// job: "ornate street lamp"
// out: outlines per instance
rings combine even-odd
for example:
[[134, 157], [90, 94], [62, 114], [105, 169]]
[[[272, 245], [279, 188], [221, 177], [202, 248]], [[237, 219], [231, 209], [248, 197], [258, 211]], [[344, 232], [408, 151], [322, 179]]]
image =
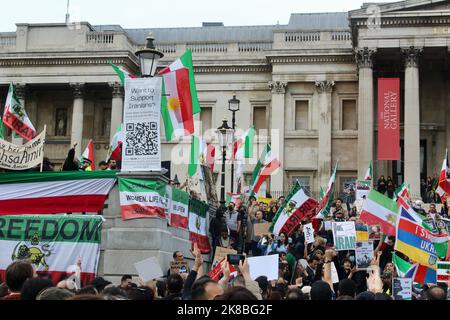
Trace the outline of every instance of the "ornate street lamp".
[[[236, 98], [236, 95], [233, 95], [233, 98], [228, 101], [229, 105], [228, 110], [232, 112], [232, 129], [235, 130], [235, 113], [240, 110], [240, 100]], [[234, 158], [231, 165], [231, 193], [234, 193]], [[233, 147], [234, 149], [234, 132], [232, 141]]]
[[218, 134], [219, 144], [222, 149], [222, 163], [221, 182], [220, 205], [226, 211], [225, 204], [225, 169], [226, 153], [226, 149], [229, 143], [232, 141], [234, 132], [232, 128], [230, 128], [228, 124], [226, 119], [224, 119], [221, 126], [217, 129], [216, 133]]
[[146, 39], [147, 42], [144, 48], [135, 52], [135, 54], [139, 59], [140, 63], [141, 77], [152, 77], [155, 75], [157, 66], [159, 61], [164, 55], [163, 53], [157, 50], [153, 42], [154, 40], [152, 33], [149, 33]]

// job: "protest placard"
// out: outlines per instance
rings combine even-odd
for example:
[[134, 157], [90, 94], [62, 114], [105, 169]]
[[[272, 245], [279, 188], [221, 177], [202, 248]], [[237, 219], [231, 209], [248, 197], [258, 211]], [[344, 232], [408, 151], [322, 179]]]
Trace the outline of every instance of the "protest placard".
[[352, 222], [333, 222], [332, 227], [334, 243], [337, 251], [348, 250], [355, 250], [356, 234], [355, 228], [355, 224], [352, 220]]
[[314, 230], [312, 224], [313, 223], [309, 223], [303, 226], [304, 237], [305, 235], [305, 240], [307, 243], [307, 244], [315, 242], [314, 241]]
[[217, 264], [220, 261], [224, 258], [226, 258], [228, 254], [237, 254], [237, 251], [233, 249], [226, 248], [218, 246], [217, 245], [213, 261], [213, 265]]
[[269, 281], [278, 279], [279, 271], [279, 258], [278, 253], [274, 255], [251, 257], [247, 258], [249, 266], [251, 278], [254, 280], [260, 276], [266, 276]]
[[269, 205], [271, 200], [273, 199], [269, 198], [263, 197], [258, 197], [258, 202], [261, 203], [261, 202], [266, 204]]
[[326, 221], [328, 220], [324, 221], [324, 227], [325, 231], [331, 231], [332, 229], [332, 221]]
[[356, 242], [355, 245], [356, 246], [355, 251], [355, 258], [356, 266], [357, 270], [366, 270], [369, 268], [371, 260], [372, 260], [374, 252], [373, 247], [373, 242], [367, 242]]
[[440, 261], [438, 261], [437, 266], [437, 282], [439, 282], [448, 283], [450, 280], [450, 262]]
[[369, 240], [380, 240], [382, 235], [381, 226], [379, 225], [373, 225], [368, 227], [369, 231]]
[[159, 278], [163, 276], [163, 273], [159, 263], [156, 257], [150, 257], [150, 258], [137, 262], [134, 265], [137, 272], [140, 278], [142, 278], [145, 282], [148, 281]]
[[188, 273], [189, 271], [189, 265], [187, 261], [171, 261], [170, 266], [170, 272], [171, 274], [184, 273]]
[[394, 300], [412, 300], [412, 278], [393, 278], [393, 283], [392, 288]]
[[371, 180], [356, 180], [356, 200], [358, 200], [366, 198], [369, 192], [371, 183]]
[[269, 230], [270, 224], [271, 223], [258, 223], [253, 225], [254, 229], [254, 235], [257, 236], [262, 236], [270, 234]]

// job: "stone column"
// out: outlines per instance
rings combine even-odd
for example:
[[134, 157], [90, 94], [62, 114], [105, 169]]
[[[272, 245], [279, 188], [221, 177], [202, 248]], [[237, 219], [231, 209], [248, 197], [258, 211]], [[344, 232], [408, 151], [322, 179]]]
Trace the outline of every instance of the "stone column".
[[[15, 87], [16, 96], [20, 103], [24, 108], [26, 111], [26, 105], [25, 107], [26, 101], [26, 84], [16, 84]], [[14, 135], [14, 131], [12, 131], [12, 143], [18, 145], [22, 145], [23, 143], [23, 138], [21, 138], [18, 134]]]
[[318, 181], [320, 186], [326, 187], [328, 183], [331, 173], [331, 132], [332, 127], [331, 120], [332, 122], [331, 111], [331, 97], [334, 81], [327, 80], [323, 81], [316, 81], [315, 84], [319, 97], [319, 114], [318, 137]]
[[[284, 168], [284, 126], [285, 104], [285, 93], [287, 82], [279, 81], [271, 81], [268, 83], [272, 93], [270, 126], [271, 132], [271, 149], [281, 162], [282, 168]], [[284, 169], [282, 169], [270, 177], [270, 191], [284, 191]]]
[[84, 102], [84, 95], [85, 91], [84, 84], [80, 83], [72, 84], [71, 85], [73, 92], [73, 104], [71, 136], [71, 148], [76, 141], [78, 144], [75, 150], [76, 158], [81, 156], [82, 135], [83, 131], [83, 124]]
[[406, 49], [402, 49], [405, 65], [405, 97], [404, 136], [404, 161], [405, 181], [410, 184], [411, 197], [414, 199], [420, 199], [420, 112], [419, 87], [419, 57], [423, 50], [420, 48], [411, 47]]
[[359, 70], [358, 112], [358, 165], [358, 179], [363, 179], [370, 162], [373, 160], [374, 132], [374, 99], [373, 76], [373, 57], [376, 50], [371, 50], [366, 47], [365, 48], [356, 50], [356, 60]]
[[110, 140], [111, 141], [118, 127], [122, 123], [123, 111], [123, 99], [124, 95], [123, 88], [120, 83], [116, 82], [114, 83], [110, 83], [110, 87], [112, 88], [112, 98], [111, 117]]

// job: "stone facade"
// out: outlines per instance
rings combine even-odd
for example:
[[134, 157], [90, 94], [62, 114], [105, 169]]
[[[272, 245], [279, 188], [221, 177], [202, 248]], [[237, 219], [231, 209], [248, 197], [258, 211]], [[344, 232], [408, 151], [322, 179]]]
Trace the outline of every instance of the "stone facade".
[[[20, 87], [20, 96], [35, 126], [40, 131], [46, 123], [48, 132], [46, 153], [57, 165], [62, 163], [71, 144], [78, 142], [77, 156], [90, 139], [94, 140], [96, 162], [105, 159], [110, 139], [121, 120], [123, 105], [123, 91], [109, 62], [135, 73], [139, 70], [134, 51], [143, 45], [150, 30], [155, 37], [157, 45], [165, 54], [161, 62], [161, 68], [175, 60], [188, 48], [192, 50], [199, 100], [205, 112], [194, 119], [211, 125], [212, 129], [196, 125], [197, 134], [203, 133], [208, 141], [217, 142], [214, 131], [224, 117], [231, 121], [231, 114], [227, 109], [229, 99], [235, 94], [241, 101], [241, 109], [236, 115], [237, 133], [245, 131], [252, 123], [257, 125], [256, 151], [253, 160], [244, 166], [247, 182], [264, 143], [270, 142], [283, 164], [283, 170], [270, 178], [269, 190], [274, 195], [289, 188], [295, 178], [315, 192], [327, 183], [333, 166], [338, 161], [337, 184], [340, 192], [344, 182], [363, 175], [370, 161], [374, 161], [375, 175], [395, 176], [399, 183], [406, 177], [415, 196], [420, 196], [419, 179], [438, 174], [444, 152], [450, 141], [450, 130], [447, 125], [450, 115], [448, 103], [450, 99], [449, 59], [450, 29], [450, 1], [422, 1], [412, 0], [364, 7], [347, 13], [293, 14], [288, 25], [241, 27], [207, 26], [199, 28], [124, 29], [119, 26], [93, 26], [88, 23], [67, 26], [63, 24], [18, 24], [15, 32], [0, 33], [0, 103], [4, 105], [8, 84], [12, 82]], [[401, 137], [404, 148], [404, 162], [377, 161], [376, 81], [377, 77], [401, 77]], [[162, 129], [163, 140], [162, 160], [172, 160], [171, 173], [182, 181], [186, 178], [190, 139], [167, 143]], [[230, 174], [227, 174], [227, 191], [230, 184]]]

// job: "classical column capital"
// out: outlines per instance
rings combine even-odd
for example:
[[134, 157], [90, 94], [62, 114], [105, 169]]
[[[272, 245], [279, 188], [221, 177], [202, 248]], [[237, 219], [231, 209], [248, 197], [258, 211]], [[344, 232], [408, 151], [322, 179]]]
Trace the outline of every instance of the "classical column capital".
[[287, 85], [287, 82], [285, 81], [269, 81], [268, 85], [274, 95], [274, 93], [279, 94], [285, 94], [285, 90]]
[[335, 82], [331, 80], [326, 80], [322, 81], [315, 81], [316, 90], [320, 93], [331, 93], [335, 84]]
[[14, 85], [15, 89], [16, 97], [20, 100], [24, 100], [26, 96], [26, 88], [27, 90], [26, 84], [20, 83], [18, 83]]
[[420, 57], [423, 52], [423, 48], [420, 48], [412, 46], [408, 48], [403, 48], [401, 49], [402, 53], [404, 59], [405, 67], [406, 68], [412, 67], [417, 68], [419, 67], [419, 61]]
[[70, 85], [72, 89], [74, 99], [83, 99], [85, 94], [85, 84], [83, 83], [71, 83]]
[[358, 68], [371, 68], [373, 67], [373, 63], [375, 52], [376, 54], [376, 49], [370, 49], [367, 47], [362, 48], [364, 49], [355, 49], [355, 59], [358, 66]]
[[124, 92], [123, 87], [119, 82], [115, 82], [113, 83], [109, 83], [110, 88], [111, 86], [112, 92], [112, 98], [123, 98], [124, 96]]

